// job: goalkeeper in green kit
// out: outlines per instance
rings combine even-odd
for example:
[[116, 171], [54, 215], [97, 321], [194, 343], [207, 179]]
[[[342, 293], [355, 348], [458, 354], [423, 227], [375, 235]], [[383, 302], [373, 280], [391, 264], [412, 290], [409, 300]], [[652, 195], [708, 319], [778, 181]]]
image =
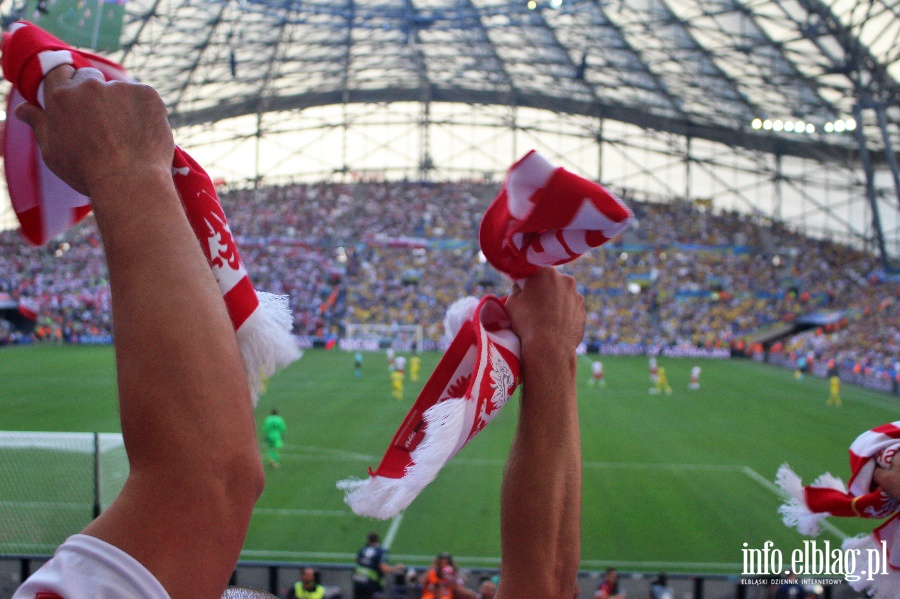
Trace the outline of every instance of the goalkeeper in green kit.
[[268, 462], [275, 468], [280, 468], [280, 450], [283, 446], [283, 437], [287, 427], [286, 423], [283, 417], [279, 415], [277, 409], [273, 409], [270, 415], [267, 416], [263, 424], [263, 433], [267, 447], [266, 457]]

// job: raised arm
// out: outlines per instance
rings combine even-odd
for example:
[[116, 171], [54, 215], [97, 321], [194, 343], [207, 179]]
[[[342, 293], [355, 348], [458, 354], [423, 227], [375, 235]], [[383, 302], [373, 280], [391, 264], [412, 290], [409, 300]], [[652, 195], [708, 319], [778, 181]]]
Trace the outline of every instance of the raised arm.
[[580, 558], [581, 452], [576, 393], [576, 347], [582, 339], [585, 319], [584, 300], [576, 291], [574, 280], [550, 268], [544, 268], [531, 277], [523, 289], [514, 291], [506, 305], [522, 345], [522, 396], [518, 427], [505, 472], [501, 500], [502, 571], [497, 599], [570, 599], [576, 592], [575, 584]]
[[122, 429], [131, 469], [125, 488], [109, 508], [83, 531], [128, 552], [154, 574], [174, 599], [218, 599], [225, 588], [244, 539], [252, 508], [262, 488], [263, 478], [246, 381], [236, 341], [221, 294], [185, 216], [170, 176], [174, 145], [163, 102], [151, 87], [128, 83], [104, 83], [94, 79], [73, 79], [73, 68], [62, 65], [45, 78], [45, 110], [25, 104], [16, 114], [33, 127], [47, 165], [72, 187], [91, 197], [109, 266], [115, 324], [115, 344]]

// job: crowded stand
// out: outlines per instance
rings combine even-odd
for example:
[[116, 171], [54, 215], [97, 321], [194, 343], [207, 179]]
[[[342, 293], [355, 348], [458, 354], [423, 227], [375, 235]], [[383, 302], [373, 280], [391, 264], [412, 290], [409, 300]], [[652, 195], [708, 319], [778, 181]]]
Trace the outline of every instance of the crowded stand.
[[[815, 355], [817, 361], [897, 376], [896, 359], [900, 345], [896, 284], [872, 278], [879, 265], [873, 256], [837, 243], [811, 238], [756, 216], [720, 211], [686, 202], [623, 195], [638, 223], [612, 244], [562, 268], [577, 279], [585, 297], [588, 317], [585, 340], [589, 349], [615, 353], [619, 349], [678, 347], [737, 349], [760, 353], [754, 342], [767, 332], [821, 309], [842, 313], [840, 324], [814, 329], [764, 348], [784, 362], [801, 353]], [[477, 182], [444, 183], [364, 182], [351, 184], [321, 183], [225, 191], [221, 199], [256, 288], [289, 296], [294, 316], [294, 333], [307, 340], [339, 337], [346, 323], [422, 325], [428, 347], [439, 348], [444, 310], [458, 297], [489, 292], [504, 295], [507, 283], [479, 255], [476, 240], [480, 218], [496, 191], [496, 185]], [[26, 335], [7, 324], [0, 325], [0, 342], [47, 340], [84, 343], [109, 341], [112, 333], [108, 284], [97, 228], [90, 218], [44, 248], [29, 247], [14, 230], [0, 233], [0, 246], [6, 259], [0, 267], [0, 291], [35, 306], [37, 317], [34, 330]]]

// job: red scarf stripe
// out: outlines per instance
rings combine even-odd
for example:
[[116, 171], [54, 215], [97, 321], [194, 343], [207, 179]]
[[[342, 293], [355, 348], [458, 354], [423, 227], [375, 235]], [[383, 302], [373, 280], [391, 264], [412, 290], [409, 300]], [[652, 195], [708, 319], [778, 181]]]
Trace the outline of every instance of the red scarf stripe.
[[[181, 175], [172, 177], [187, 216], [215, 275], [236, 329], [244, 323], [259, 305], [258, 299], [241, 261], [215, 189], [207, 173], [183, 150], [176, 147], [172, 164]], [[90, 53], [75, 50], [62, 41], [36, 26], [23, 22], [13, 26], [11, 35], [4, 37], [2, 64], [4, 76], [27, 101], [37, 105], [43, 77], [52, 69], [62, 64], [70, 64], [76, 68], [91, 66], [101, 71], [109, 79], [132, 80], [122, 66]], [[43, 196], [42, 177], [56, 177], [39, 161], [37, 146], [32, 134], [29, 144], [12, 144], [7, 136], [3, 143], [8, 155], [24, 151], [33, 153], [28, 172], [11, 172], [8, 163], [6, 172], [14, 205], [26, 238], [38, 244], [46, 242], [48, 236], [62, 231], [44, 231], [46, 224], [41, 213], [42, 209], [57, 210], [79, 203], [68, 198], [47, 198]], [[90, 212], [90, 206], [72, 208], [64, 220], [71, 226]], [[17, 180], [25, 175], [31, 179], [31, 186], [21, 186]], [[37, 203], [37, 210], [23, 209], [30, 203]], [[65, 187], [64, 191], [79, 197], [75, 191]], [[216, 247], [215, 255], [209, 250], [212, 242]]]

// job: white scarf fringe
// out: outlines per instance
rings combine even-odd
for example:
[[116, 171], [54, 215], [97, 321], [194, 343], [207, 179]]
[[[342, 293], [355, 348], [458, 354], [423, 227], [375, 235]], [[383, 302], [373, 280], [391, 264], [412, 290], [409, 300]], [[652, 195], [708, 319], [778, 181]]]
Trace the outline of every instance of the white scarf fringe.
[[236, 332], [239, 347], [247, 376], [254, 407], [269, 377], [299, 358], [301, 353], [291, 332], [293, 321], [287, 296], [256, 291], [259, 305]]
[[426, 410], [424, 417], [426, 423], [425, 434], [417, 448], [411, 452], [410, 456], [414, 463], [407, 468], [402, 478], [395, 479], [372, 475], [367, 479], [350, 478], [338, 482], [337, 487], [345, 492], [344, 500], [357, 515], [387, 520], [407, 508], [423, 489], [434, 480], [441, 469], [451, 457], [463, 432], [465, 422], [466, 402], [464, 398], [453, 398], [441, 402]]
[[[817, 513], [810, 510], [805, 501], [804, 490], [801, 478], [785, 463], [778, 470], [775, 481], [787, 497], [787, 501], [777, 509], [780, 514], [785, 525], [795, 528], [802, 534], [809, 536], [817, 536], [820, 532], [819, 523], [829, 515], [828, 513]], [[840, 480], [830, 474], [826, 473], [817, 479], [813, 486], [831, 488], [846, 492], [844, 485]]]
[[449, 345], [455, 338], [464, 323], [471, 319], [480, 300], [472, 296], [468, 296], [457, 300], [448, 308], [443, 321], [444, 329], [444, 340]]

